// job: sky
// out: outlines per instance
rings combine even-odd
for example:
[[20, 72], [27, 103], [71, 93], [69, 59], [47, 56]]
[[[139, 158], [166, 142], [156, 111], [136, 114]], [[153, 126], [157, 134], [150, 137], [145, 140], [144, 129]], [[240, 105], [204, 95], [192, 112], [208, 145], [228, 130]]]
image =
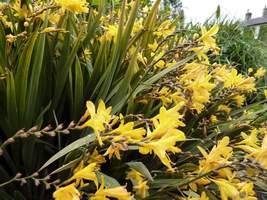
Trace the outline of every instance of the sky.
[[221, 7], [221, 12], [224, 16], [227, 15], [232, 19], [239, 19], [243, 20], [248, 9], [252, 12], [252, 18], [262, 16], [262, 14], [264, 6], [267, 6], [267, 0], [182, 0], [183, 6], [184, 12], [185, 10], [186, 20], [188, 21], [199, 22], [201, 23], [205, 21], [205, 19], [209, 18], [216, 10], [217, 6], [220, 5]]

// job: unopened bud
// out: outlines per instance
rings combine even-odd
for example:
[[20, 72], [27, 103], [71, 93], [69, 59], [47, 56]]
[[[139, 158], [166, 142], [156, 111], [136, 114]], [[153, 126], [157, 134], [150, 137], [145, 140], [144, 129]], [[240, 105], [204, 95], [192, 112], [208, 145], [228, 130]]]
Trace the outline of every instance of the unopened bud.
[[40, 181], [38, 179], [34, 179], [35, 186], [36, 186], [40, 185]]
[[26, 179], [22, 178], [21, 180], [20, 178], [21, 184], [21, 186], [26, 183], [27, 183]]
[[57, 127], [58, 131], [59, 130], [63, 129], [63, 124], [59, 124]]
[[8, 138], [6, 142], [8, 144], [14, 143], [15, 141], [15, 139], [13, 138]]
[[193, 36], [194, 41], [195, 40], [199, 38], [199, 34], [197, 33], [196, 32]]
[[50, 184], [45, 182], [45, 187], [48, 191], [50, 188]]
[[70, 132], [70, 131], [66, 129], [62, 131], [62, 133], [67, 134], [71, 133]]
[[36, 173], [32, 174], [33, 177], [36, 177], [40, 174], [38, 172], [34, 172]]
[[40, 132], [35, 132], [34, 135], [38, 138], [42, 137], [42, 133]]
[[38, 130], [38, 126], [35, 126], [30, 129], [29, 128], [29, 132], [34, 132]]
[[52, 137], [56, 136], [56, 133], [53, 131], [49, 132], [48, 135]]
[[47, 126], [42, 130], [45, 132], [49, 131], [53, 128], [51, 127], [53, 126], [49, 125]]
[[23, 175], [19, 172], [18, 172], [15, 177], [18, 178], [19, 178]]
[[22, 138], [25, 138], [29, 136], [29, 134], [25, 132], [25, 133], [20, 134], [21, 139]]
[[25, 21], [24, 23], [24, 27], [28, 27], [29, 26], [29, 22]]
[[75, 123], [73, 120], [69, 125], [68, 128], [74, 128], [76, 124]]

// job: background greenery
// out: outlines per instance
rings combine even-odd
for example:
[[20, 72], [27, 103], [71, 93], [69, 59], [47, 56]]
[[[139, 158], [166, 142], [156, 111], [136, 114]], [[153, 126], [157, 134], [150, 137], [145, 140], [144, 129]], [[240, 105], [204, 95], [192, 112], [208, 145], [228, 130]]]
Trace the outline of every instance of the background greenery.
[[[88, 15], [81, 15], [78, 20], [75, 15], [69, 12], [60, 17], [57, 28], [66, 30], [69, 32], [39, 33], [51, 24], [47, 18], [43, 19], [36, 17], [31, 18], [30, 26], [25, 26], [25, 19], [15, 15], [16, 11], [7, 9], [6, 14], [14, 28], [7, 27], [1, 20], [0, 27], [0, 131], [1, 151], [5, 151], [0, 158], [0, 182], [4, 182], [12, 178], [19, 172], [26, 176], [30, 175], [41, 167], [43, 163], [69, 143], [91, 132], [91, 130], [80, 131], [71, 129], [71, 136], [66, 137], [68, 124], [73, 120], [77, 123], [84, 110], [85, 102], [89, 99], [96, 102], [101, 99], [113, 107], [115, 113], [137, 113], [143, 109], [147, 117], [153, 116], [161, 104], [156, 100], [147, 105], [135, 105], [134, 100], [137, 93], [149, 91], [145, 84], [153, 84], [163, 77], [165, 72], [154, 74], [144, 68], [133, 70], [137, 61], [137, 54], [129, 59], [128, 51], [132, 44], [138, 44], [139, 51], [147, 49], [148, 43], [153, 41], [152, 30], [161, 23], [155, 17], [156, 9], [155, 7], [146, 18], [144, 30], [140, 30], [135, 36], [131, 38], [131, 32], [134, 20], [138, 18], [137, 13], [137, 8], [133, 8], [129, 14], [128, 21], [122, 18], [119, 27], [118, 38], [119, 42], [99, 42], [98, 38], [103, 32], [99, 19], [119, 4], [110, 4], [100, 0], [97, 6], [92, 2], [92, 7], [97, 7], [98, 13], [90, 9]], [[262, 65], [266, 64], [266, 49], [264, 44], [254, 39], [251, 33], [241, 26], [239, 22], [224, 21], [220, 23], [221, 30], [218, 36], [219, 45], [223, 52], [218, 56], [211, 57], [213, 61], [225, 64], [233, 63], [242, 72], [246, 73], [248, 67], [257, 68]], [[20, 182], [15, 182], [0, 190], [0, 199], [38, 199], [41, 195], [44, 200], [50, 195], [42, 184], [36, 189], [34, 180], [29, 180], [22, 187]], [[162, 21], [171, 14], [177, 25], [177, 36], [190, 36], [199, 31], [200, 24], [185, 24], [180, 1], [164, 1], [162, 11]], [[82, 154], [82, 150], [77, 150], [65, 159], [60, 159], [59, 163], [66, 163], [77, 158]], [[7, 43], [6, 36], [10, 34], [16, 35], [24, 32], [27, 31], [26, 36], [22, 35], [13, 43]], [[3, 142], [12, 137], [21, 129], [31, 130], [18, 136], [15, 141], [9, 140], [7, 144]], [[192, 123], [191, 128], [197, 129], [203, 116]], [[45, 176], [49, 170], [56, 169], [57, 163], [42, 172], [41, 176]], [[143, 162], [151, 166], [158, 166], [151, 159]], [[127, 161], [123, 161], [111, 165], [115, 168]], [[30, 1], [21, 1], [21, 5], [29, 5]], [[233, 134], [237, 130], [228, 130]], [[47, 127], [50, 123], [54, 129]], [[65, 124], [62, 129], [60, 122]], [[148, 64], [154, 64], [151, 59]], [[213, 23], [207, 22], [208, 27]], [[64, 173], [58, 177], [65, 177]], [[157, 194], [157, 199], [161, 195], [165, 194]], [[106, 169], [112, 166], [107, 164]], [[221, 126], [227, 127], [227, 123]], [[35, 137], [41, 134], [41, 138]], [[184, 160], [176, 160], [182, 163]], [[76, 22], [87, 22], [80, 24]], [[182, 60], [181, 65], [186, 62]], [[140, 2], [145, 4], [150, 2]], [[108, 20], [112, 21], [112, 16]], [[183, 58], [188, 58], [186, 54]], [[41, 131], [36, 133], [36, 129]], [[123, 24], [126, 28], [122, 29]], [[212, 131], [214, 127], [210, 127]]]

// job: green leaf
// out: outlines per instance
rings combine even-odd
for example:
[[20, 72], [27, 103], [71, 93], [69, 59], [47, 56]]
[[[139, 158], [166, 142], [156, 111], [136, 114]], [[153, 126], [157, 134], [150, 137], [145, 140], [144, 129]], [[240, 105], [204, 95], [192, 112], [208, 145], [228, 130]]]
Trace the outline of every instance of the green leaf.
[[0, 188], [0, 200], [14, 200], [10, 195]]
[[71, 161], [66, 164], [65, 164], [58, 168], [54, 171], [51, 173], [51, 175], [54, 174], [61, 172], [65, 170], [73, 168], [81, 161], [81, 157], [80, 157], [76, 159]]
[[26, 200], [26, 199], [21, 192], [16, 190], [15, 192], [14, 190], [14, 199], [17, 200]]
[[[27, 102], [27, 111], [25, 114], [25, 118], [26, 118], [24, 126], [28, 127], [34, 125], [30, 123], [35, 123], [36, 118], [39, 110], [37, 102], [41, 101], [42, 100], [38, 98], [39, 92], [40, 78], [42, 70], [43, 64], [44, 53], [45, 45], [45, 35], [44, 33], [39, 35], [35, 45], [34, 51], [31, 75], [30, 78], [29, 83]], [[47, 19], [46, 21], [42, 27], [43, 28], [45, 28], [47, 23]]]
[[81, 67], [80, 62], [78, 58], [79, 57], [76, 57], [75, 68], [75, 78], [74, 91], [74, 95], [73, 100], [74, 98], [73, 113], [74, 119], [78, 119], [80, 117], [82, 105], [83, 105], [83, 101], [84, 97], [83, 90], [84, 89], [83, 86], [84, 81]]
[[7, 79], [7, 88], [6, 92], [7, 98], [7, 120], [9, 124], [9, 127], [7, 128], [6, 135], [9, 137], [13, 136], [13, 134], [17, 131], [18, 127], [17, 126], [19, 119], [18, 115], [18, 111], [16, 97], [16, 91], [14, 79], [13, 74], [11, 71]]
[[68, 145], [64, 148], [51, 157], [38, 171], [40, 171], [47, 167], [48, 166], [55, 161], [64, 156], [70, 152], [76, 149], [93, 142], [96, 138], [95, 134], [91, 134], [89, 135], [88, 135], [75, 141]]
[[27, 93], [28, 85], [28, 81], [31, 59], [32, 59], [34, 46], [38, 35], [38, 29], [37, 27], [35, 31], [32, 35], [26, 44], [22, 52], [19, 56], [19, 62], [17, 67], [17, 71], [15, 75], [16, 93], [17, 93], [18, 109], [19, 119], [22, 120], [22, 124], [25, 120], [24, 115], [26, 111]]
[[[77, 54], [77, 53], [80, 43], [82, 37], [81, 33], [75, 41], [71, 51], [70, 54], [65, 54], [67, 55], [62, 56], [62, 62], [65, 61], [65, 62], [61, 64], [63, 65], [63, 66], [57, 69], [56, 78], [55, 92], [54, 103], [54, 107], [58, 107], [56, 106], [60, 103], [62, 94], [65, 87], [65, 84], [67, 80], [68, 74], [73, 63]], [[63, 48], [70, 48], [68, 47], [69, 39], [64, 41], [64, 45]]]
[[151, 183], [151, 188], [155, 189], [156, 188], [172, 187], [177, 187], [184, 184], [185, 183], [189, 181], [185, 179], [157, 179], [155, 180]]
[[131, 168], [139, 172], [145, 176], [149, 181], [154, 181], [154, 180], [146, 166], [141, 162], [127, 162], [126, 164]]
[[152, 84], [156, 82], [169, 73], [183, 65], [195, 57], [195, 54], [192, 55], [178, 62], [171, 67], [166, 68], [163, 70], [154, 75], [147, 80], [142, 83], [141, 82], [134, 91], [132, 95], [134, 97], [136, 97], [137, 94], [145, 89], [146, 89], [152, 86]]
[[121, 186], [118, 181], [114, 178], [107, 175], [101, 172], [96, 172], [97, 178], [98, 178], [98, 182], [101, 182], [101, 177], [104, 177], [105, 186], [108, 188], [112, 188], [116, 187]]

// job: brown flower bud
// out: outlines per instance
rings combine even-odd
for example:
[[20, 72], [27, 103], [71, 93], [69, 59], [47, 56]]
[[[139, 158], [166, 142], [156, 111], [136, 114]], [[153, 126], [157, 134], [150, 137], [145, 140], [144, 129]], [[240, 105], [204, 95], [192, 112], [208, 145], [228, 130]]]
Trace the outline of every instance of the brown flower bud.
[[51, 130], [53, 128], [51, 127], [53, 126], [49, 125], [45, 127], [42, 131], [46, 132]]
[[19, 172], [18, 172], [15, 177], [18, 178], [19, 178], [23, 175]]
[[32, 127], [32, 128], [27, 131], [29, 132], [34, 132], [38, 130], [38, 126], [36, 126]]
[[11, 137], [10, 139], [9, 137], [6, 141], [7, 144], [10, 144], [15, 142], [15, 139]]
[[34, 179], [35, 186], [36, 186], [40, 185], [40, 181], [38, 179]]
[[59, 124], [57, 127], [58, 131], [59, 130], [63, 129], [64, 125], [63, 124]]

